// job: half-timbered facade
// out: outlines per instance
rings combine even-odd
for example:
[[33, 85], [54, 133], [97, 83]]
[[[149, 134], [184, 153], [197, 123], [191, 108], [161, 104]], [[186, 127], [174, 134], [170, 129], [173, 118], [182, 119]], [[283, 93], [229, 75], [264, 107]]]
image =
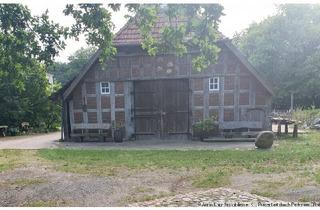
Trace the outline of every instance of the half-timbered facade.
[[[111, 125], [124, 126], [126, 139], [135, 138], [154, 138], [187, 137], [192, 134], [192, 125], [196, 122], [216, 114], [220, 129], [248, 128], [265, 130], [270, 128], [268, 117], [270, 110], [272, 91], [242, 54], [237, 50], [230, 40], [226, 39], [221, 40], [217, 44], [221, 49], [217, 63], [200, 72], [195, 71], [192, 67], [192, 59], [199, 52], [191, 50], [183, 56], [179, 57], [169, 54], [160, 54], [156, 56], [149, 56], [141, 47], [141, 38], [136, 26], [127, 24], [116, 35], [114, 43], [117, 48], [117, 55], [106, 63], [106, 69], [102, 69], [98, 59], [100, 55], [99, 51], [91, 58], [78, 76], [66, 86], [61, 95], [63, 100], [63, 134], [65, 140], [69, 140], [74, 136], [85, 133], [100, 136], [107, 136], [110, 132]], [[157, 30], [153, 30], [153, 36], [158, 37]], [[159, 20], [156, 27], [164, 24]]]

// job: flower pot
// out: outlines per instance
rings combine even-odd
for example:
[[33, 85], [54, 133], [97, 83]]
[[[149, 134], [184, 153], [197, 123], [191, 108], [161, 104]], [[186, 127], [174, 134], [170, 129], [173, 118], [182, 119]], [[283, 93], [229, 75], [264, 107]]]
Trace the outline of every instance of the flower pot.
[[203, 139], [208, 137], [208, 132], [205, 131], [201, 129], [199, 129], [195, 127], [193, 129], [193, 137], [194, 137], [202, 141]]
[[122, 142], [123, 142], [124, 132], [123, 133], [123, 128], [117, 128], [119, 129], [115, 129], [114, 132], [114, 141], [119, 143]]

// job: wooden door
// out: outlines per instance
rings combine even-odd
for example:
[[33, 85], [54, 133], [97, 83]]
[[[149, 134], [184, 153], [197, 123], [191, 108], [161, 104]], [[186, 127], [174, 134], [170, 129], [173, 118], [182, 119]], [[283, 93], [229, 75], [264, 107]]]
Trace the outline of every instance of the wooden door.
[[189, 81], [180, 79], [178, 80], [163, 80], [162, 85], [162, 118], [163, 122], [162, 129], [162, 136], [166, 136], [174, 134], [183, 134], [188, 133], [189, 129]]
[[161, 95], [159, 91], [161, 83], [158, 81], [136, 81], [134, 84], [134, 114], [135, 130], [135, 134], [140, 135], [160, 135], [160, 124], [161, 102]]
[[138, 135], [151, 135], [164, 138], [170, 135], [177, 134], [183, 134], [188, 133], [189, 129], [189, 81], [185, 79], [177, 80], [163, 80], [141, 81], [136, 81], [134, 84], [134, 111], [135, 133]]

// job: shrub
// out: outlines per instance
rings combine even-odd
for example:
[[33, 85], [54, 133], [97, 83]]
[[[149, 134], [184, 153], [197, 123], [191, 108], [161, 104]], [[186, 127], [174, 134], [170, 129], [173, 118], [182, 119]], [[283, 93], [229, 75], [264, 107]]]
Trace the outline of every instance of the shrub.
[[202, 120], [198, 122], [193, 125], [193, 135], [200, 138], [202, 140], [207, 137], [216, 135], [218, 132], [219, 124], [218, 126], [217, 118], [214, 114], [212, 117]]
[[7, 130], [8, 135], [12, 136], [16, 136], [20, 134], [20, 131], [18, 127], [12, 127], [8, 128], [8, 132]]
[[295, 120], [299, 121], [303, 124], [307, 125], [308, 126], [312, 125], [315, 119], [320, 118], [320, 109], [316, 109], [313, 105], [311, 108], [307, 109], [297, 108], [292, 114], [292, 118]]

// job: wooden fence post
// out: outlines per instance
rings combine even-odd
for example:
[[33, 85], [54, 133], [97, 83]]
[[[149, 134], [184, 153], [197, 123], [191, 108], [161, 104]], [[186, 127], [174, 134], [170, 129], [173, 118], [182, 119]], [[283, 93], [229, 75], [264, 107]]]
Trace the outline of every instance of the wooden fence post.
[[293, 138], [297, 138], [298, 136], [298, 125], [296, 124], [294, 124], [293, 134]]
[[277, 134], [279, 137], [281, 134], [281, 123], [278, 123]]
[[285, 126], [285, 133], [287, 136], [288, 132], [288, 123], [286, 121]]

